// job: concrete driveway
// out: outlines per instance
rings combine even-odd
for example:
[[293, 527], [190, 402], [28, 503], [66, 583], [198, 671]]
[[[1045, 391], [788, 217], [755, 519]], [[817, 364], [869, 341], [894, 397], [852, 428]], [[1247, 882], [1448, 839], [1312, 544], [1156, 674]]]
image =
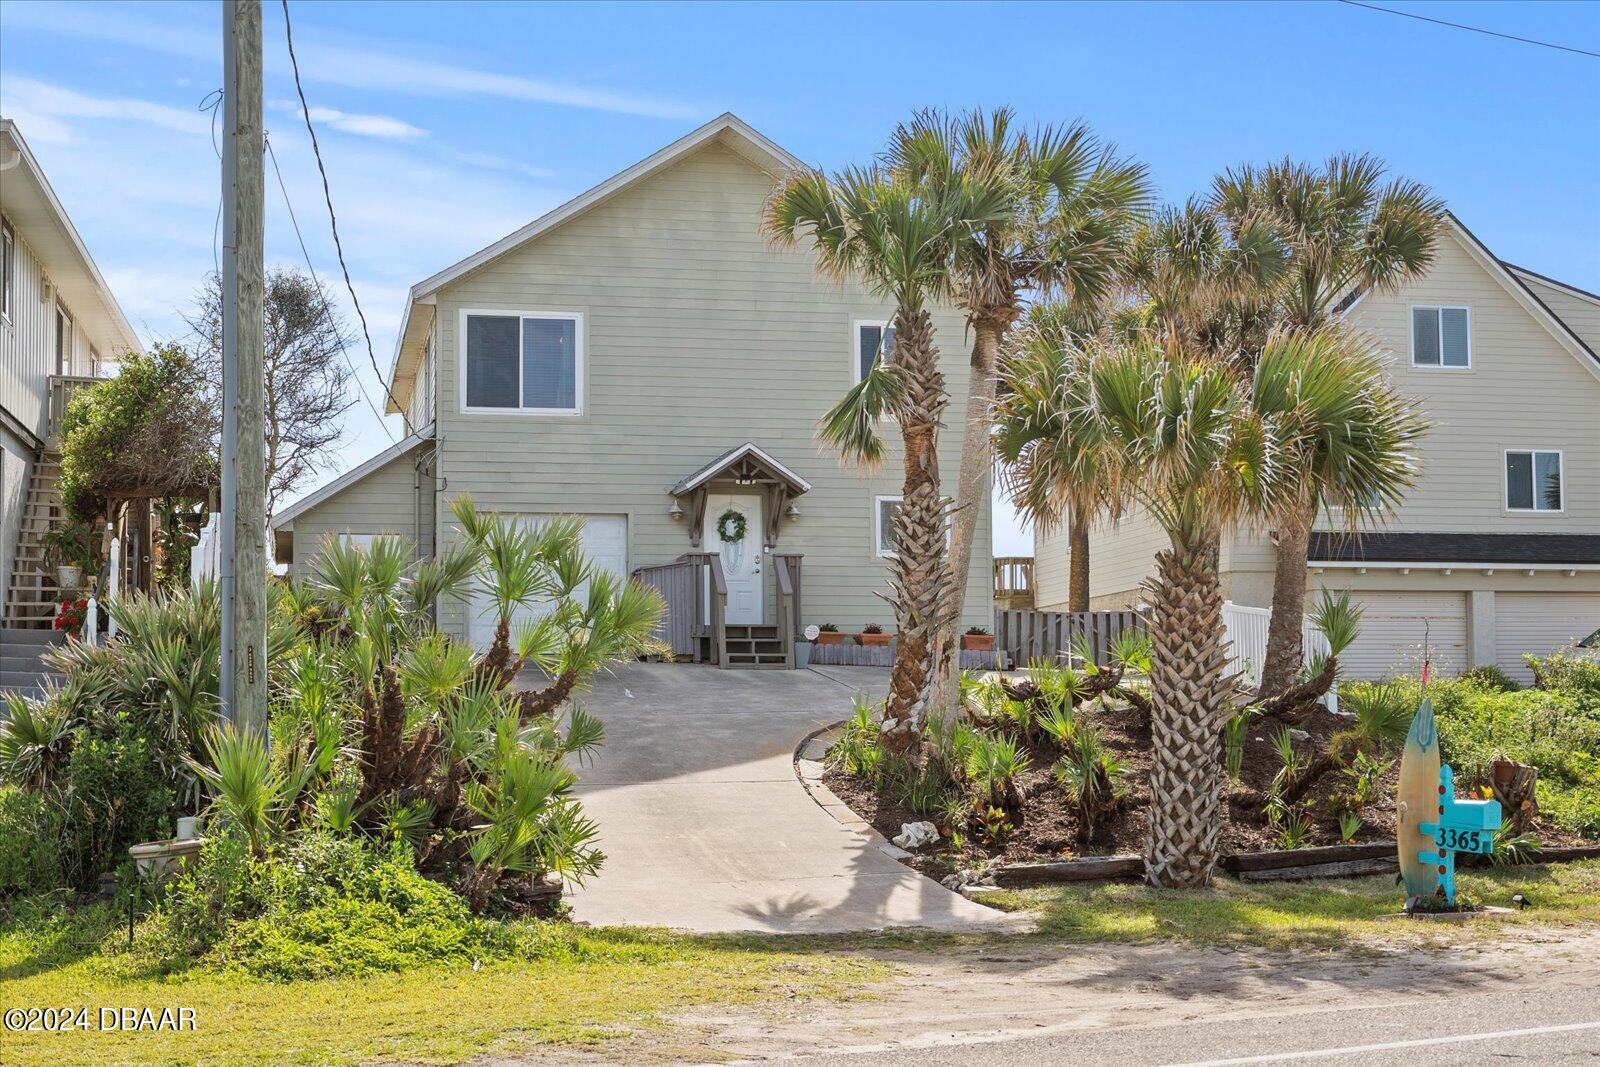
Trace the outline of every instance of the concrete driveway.
[[728, 671], [688, 664], [633, 664], [603, 678], [578, 700], [607, 724], [607, 743], [591, 766], [581, 769], [579, 793], [588, 815], [599, 822], [606, 862], [601, 873], [570, 898], [577, 919], [599, 925], [652, 925], [701, 932], [813, 933], [869, 930], [892, 926], [973, 929], [1009, 925], [1009, 917], [951, 892], [887, 856], [875, 844], [835, 820], [815, 803], [794, 774], [792, 749], [808, 731], [848, 715], [854, 690], [882, 693], [888, 673], [880, 669], [831, 667], [794, 671]]

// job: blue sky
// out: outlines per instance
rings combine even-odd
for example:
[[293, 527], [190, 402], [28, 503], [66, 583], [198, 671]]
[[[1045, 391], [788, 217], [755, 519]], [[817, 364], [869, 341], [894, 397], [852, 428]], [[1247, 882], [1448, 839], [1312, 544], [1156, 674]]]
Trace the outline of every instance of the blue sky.
[[[577, 194], [724, 110], [733, 110], [801, 158], [829, 167], [869, 160], [893, 125], [918, 107], [1015, 106], [1028, 120], [1081, 120], [1148, 163], [1164, 197], [1180, 201], [1229, 165], [1290, 155], [1311, 160], [1339, 150], [1371, 151], [1439, 194], [1499, 256], [1591, 290], [1600, 290], [1600, 60], [1317, 0], [1304, 3], [617, 5], [291, 3], [297, 48], [323, 146], [352, 275], [370, 324], [379, 364], [387, 368], [406, 287]], [[221, 83], [219, 4], [54, 4], [9, 0], [0, 6], [0, 112], [17, 121], [137, 328], [150, 340], [182, 334], [181, 313], [216, 257], [217, 163], [203, 98]], [[310, 151], [293, 102], [280, 6], [265, 6], [267, 126], [316, 268], [328, 280], [337, 272]], [[1600, 52], [1600, 3], [1395, 3], [1386, 6]], [[357, 401], [337, 469], [357, 464], [397, 434]], [[268, 262], [289, 265], [303, 262], [269, 169]], [[1031, 550], [1012, 516], [997, 516], [996, 552]], [[369, 397], [382, 391], [362, 349], [352, 351]]]

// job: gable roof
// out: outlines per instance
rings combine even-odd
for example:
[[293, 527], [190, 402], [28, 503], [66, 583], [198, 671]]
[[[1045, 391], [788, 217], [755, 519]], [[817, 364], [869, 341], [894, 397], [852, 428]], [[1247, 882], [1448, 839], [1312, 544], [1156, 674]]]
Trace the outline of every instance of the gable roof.
[[1524, 281], [1531, 280], [1561, 291], [1575, 298], [1600, 306], [1600, 295], [1526, 268], [1502, 260], [1503, 264], [1514, 274]]
[[[413, 309], [429, 305], [439, 289], [523, 246], [564, 223], [579, 216], [710, 143], [721, 143], [776, 178], [805, 164], [732, 113], [728, 111], [608, 179], [541, 216], [516, 231], [411, 287], [403, 314], [389, 376], [391, 387], [419, 352], [427, 322], [413, 320]], [[400, 412], [391, 395], [386, 413]]]
[[430, 424], [398, 442], [308, 494], [272, 516], [270, 526], [274, 531], [292, 528], [292, 521], [299, 515], [319, 505], [356, 482], [432, 439], [434, 427]]
[[747, 457], [752, 458], [763, 466], [774, 476], [784, 481], [797, 493], [809, 492], [812, 487], [809, 482], [753, 443], [747, 442], [726, 452], [676, 484], [669, 492], [674, 497], [690, 491], [719, 476]]

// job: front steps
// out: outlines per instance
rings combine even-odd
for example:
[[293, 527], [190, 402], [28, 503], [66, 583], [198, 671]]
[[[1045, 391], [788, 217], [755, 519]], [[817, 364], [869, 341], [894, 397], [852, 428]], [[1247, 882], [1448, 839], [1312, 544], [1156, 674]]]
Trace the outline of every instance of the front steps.
[[786, 669], [791, 666], [789, 658], [784, 649], [783, 641], [776, 625], [745, 625], [727, 624], [726, 629], [727, 668], [748, 669]]
[[21, 527], [9, 582], [3, 625], [10, 628], [51, 631], [59, 596], [54, 576], [45, 563], [41, 539], [48, 530], [65, 523], [66, 518], [59, 494], [60, 458], [58, 453], [46, 452], [33, 467], [23, 509]]
[[0, 692], [15, 690], [30, 696], [40, 695], [47, 683], [61, 681], [61, 676], [42, 662], [44, 653], [64, 642], [65, 636], [57, 631], [32, 628], [0, 627]]

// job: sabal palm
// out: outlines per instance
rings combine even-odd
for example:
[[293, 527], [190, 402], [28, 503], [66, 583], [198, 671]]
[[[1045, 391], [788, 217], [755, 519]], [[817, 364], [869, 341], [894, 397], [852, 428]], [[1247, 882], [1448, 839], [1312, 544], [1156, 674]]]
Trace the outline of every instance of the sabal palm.
[[[1339, 155], [1319, 169], [1286, 160], [1263, 167], [1244, 167], [1216, 179], [1210, 201], [1213, 210], [1232, 226], [1269, 224], [1284, 249], [1288, 263], [1266, 309], [1278, 326], [1311, 330], [1327, 326], [1343, 302], [1368, 291], [1390, 292], [1423, 274], [1432, 263], [1438, 231], [1446, 215], [1444, 204], [1422, 185], [1401, 179], [1385, 181], [1385, 165], [1368, 155]], [[1277, 563], [1267, 649], [1260, 689], [1262, 696], [1276, 695], [1291, 683], [1301, 668], [1301, 619], [1305, 604], [1309, 532], [1318, 512], [1318, 493], [1308, 493], [1301, 509], [1287, 515], [1274, 531]], [[1306, 470], [1307, 484], [1331, 490], [1328, 467], [1338, 462], [1310, 453]], [[1359, 497], [1346, 508], [1345, 517], [1367, 514]], [[1382, 494], [1385, 505], [1398, 502], [1398, 495]]]
[[761, 228], [780, 246], [809, 245], [822, 276], [861, 283], [872, 295], [894, 301], [895, 343], [890, 353], [823, 419], [819, 435], [850, 461], [874, 465], [884, 454], [875, 425], [885, 414], [896, 417], [903, 441], [904, 479], [901, 504], [894, 526], [896, 552], [890, 563], [892, 596], [899, 635], [885, 716], [884, 742], [892, 750], [912, 756], [918, 751], [922, 721], [930, 701], [934, 647], [950, 575], [945, 534], [948, 505], [942, 491], [936, 445], [941, 416], [950, 399], [939, 365], [929, 306], [951, 296], [951, 249], [972, 230], [1005, 216], [1002, 196], [957, 179], [931, 192], [876, 169], [849, 169], [831, 177], [816, 171], [798, 171], [784, 180], [767, 201]]
[[934, 110], [921, 111], [893, 134], [885, 163], [897, 177], [938, 193], [956, 182], [978, 187], [996, 197], [1002, 210], [983, 225], [967, 228], [951, 246], [952, 299], [967, 315], [973, 343], [950, 544], [951, 574], [939, 648], [951, 671], [940, 674], [939, 705], [953, 703], [958, 620], [965, 597], [971, 552], [991, 465], [988, 443], [999, 358], [1009, 332], [1022, 314], [1025, 298], [1050, 296], [1093, 309], [1115, 289], [1126, 241], [1135, 221], [1148, 209], [1152, 189], [1144, 165], [1120, 158], [1085, 126], [1023, 128], [1010, 108], [976, 110], [953, 116]]

